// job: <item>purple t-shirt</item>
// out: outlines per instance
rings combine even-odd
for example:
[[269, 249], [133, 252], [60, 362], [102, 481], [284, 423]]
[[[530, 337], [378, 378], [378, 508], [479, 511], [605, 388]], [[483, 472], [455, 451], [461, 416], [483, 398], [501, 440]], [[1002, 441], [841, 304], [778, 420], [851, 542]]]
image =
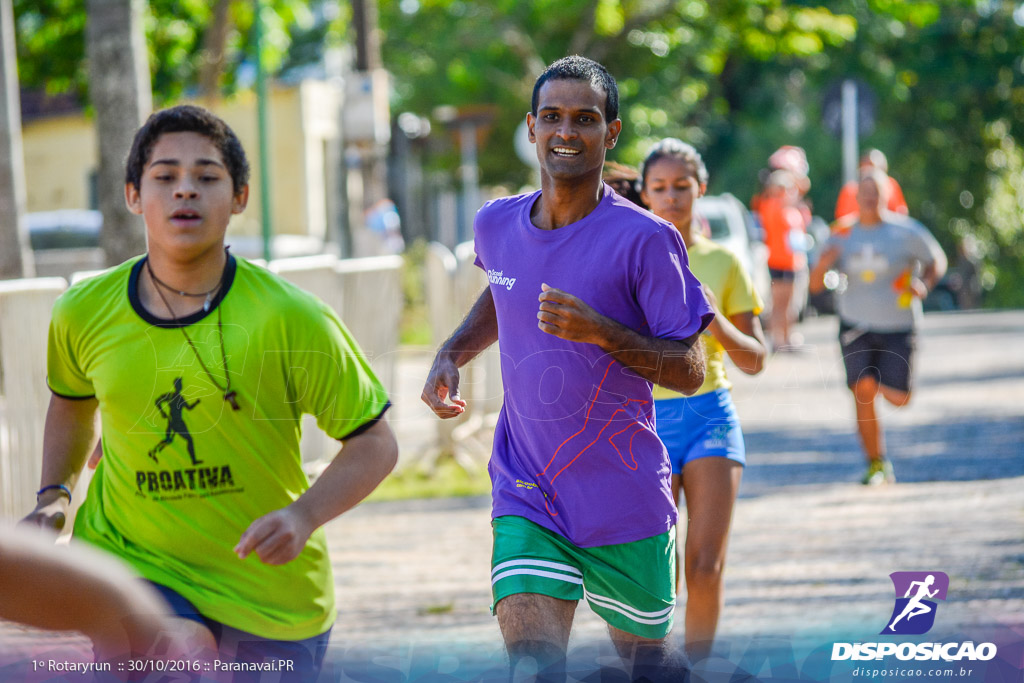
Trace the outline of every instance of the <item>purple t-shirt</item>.
[[505, 397], [496, 428], [489, 469], [493, 486], [493, 516], [520, 515], [563, 536], [581, 548], [630, 542], [663, 533], [674, 525], [677, 514], [670, 490], [670, 462], [655, 429], [651, 384], [613, 360], [596, 345], [563, 340], [539, 330], [537, 316], [542, 282], [578, 297], [599, 312], [646, 336], [683, 340], [706, 328], [713, 316], [699, 284], [689, 269], [685, 248], [674, 227], [632, 204], [606, 186], [598, 207], [582, 220], [555, 230], [544, 231], [531, 224], [530, 211], [540, 192], [490, 201], [477, 213], [475, 224], [476, 264], [486, 271], [496, 309]]

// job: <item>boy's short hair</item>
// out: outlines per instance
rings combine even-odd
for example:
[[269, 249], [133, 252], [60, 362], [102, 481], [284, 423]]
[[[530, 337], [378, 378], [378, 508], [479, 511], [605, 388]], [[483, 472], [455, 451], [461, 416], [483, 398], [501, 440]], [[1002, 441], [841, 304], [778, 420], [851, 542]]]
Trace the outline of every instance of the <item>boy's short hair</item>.
[[579, 80], [589, 82], [592, 86], [601, 88], [606, 94], [605, 115], [608, 122], [617, 120], [619, 109], [618, 91], [616, 81], [602, 64], [576, 54], [559, 59], [548, 66], [535, 83], [532, 96], [531, 113], [536, 117], [538, 108], [539, 94], [542, 85], [550, 80]]
[[126, 163], [125, 182], [134, 185], [136, 189], [141, 189], [141, 177], [154, 145], [162, 134], [181, 132], [193, 132], [207, 137], [219, 150], [232, 180], [234, 193], [238, 194], [249, 181], [249, 166], [244, 149], [234, 132], [223, 120], [204, 108], [193, 105], [180, 105], [153, 113], [136, 133]]

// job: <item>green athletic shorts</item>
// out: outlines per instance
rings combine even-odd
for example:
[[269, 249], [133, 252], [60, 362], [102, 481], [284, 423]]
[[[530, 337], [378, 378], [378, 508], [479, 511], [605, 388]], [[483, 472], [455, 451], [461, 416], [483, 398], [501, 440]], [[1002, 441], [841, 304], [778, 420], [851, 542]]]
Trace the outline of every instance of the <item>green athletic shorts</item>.
[[503, 516], [492, 520], [494, 542], [492, 554], [492, 613], [501, 598], [520, 593], [533, 593], [574, 601], [585, 597], [594, 611], [611, 626], [643, 638], [658, 639], [665, 637], [672, 628], [675, 604], [675, 528], [656, 536], [628, 543], [586, 548], [577, 547], [566, 539], [522, 517]]

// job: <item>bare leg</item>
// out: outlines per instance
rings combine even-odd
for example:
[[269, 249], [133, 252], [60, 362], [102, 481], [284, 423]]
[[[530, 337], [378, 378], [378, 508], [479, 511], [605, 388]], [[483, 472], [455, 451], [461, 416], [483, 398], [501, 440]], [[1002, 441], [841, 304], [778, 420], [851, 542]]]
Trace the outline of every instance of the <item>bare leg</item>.
[[889, 403], [897, 407], [902, 407], [908, 404], [912, 394], [908, 391], [902, 391], [882, 384], [879, 388], [882, 395]]
[[565, 681], [565, 656], [577, 601], [564, 600], [540, 594], [524, 593], [507, 596], [496, 604], [496, 614], [509, 657], [513, 683], [523, 680], [527, 667], [519, 668], [524, 659], [531, 658], [536, 662], [537, 681]]
[[794, 283], [791, 281], [773, 280], [771, 284], [772, 302], [772, 309], [770, 319], [770, 332], [773, 348], [777, 349], [790, 343], [790, 331], [791, 313], [790, 309], [794, 290]]
[[667, 637], [659, 639], [647, 639], [621, 630], [609, 625], [609, 634], [619, 656], [632, 664], [631, 680], [635, 682], [652, 683], [680, 683], [687, 680], [688, 666], [685, 655], [680, 652], [673, 652], [669, 645]]
[[[676, 551], [677, 555], [675, 583], [677, 596], [681, 591], [682, 569], [684, 565], [683, 550], [683, 544], [679, 539], [680, 531], [686, 527], [685, 520], [681, 520], [677, 525], [677, 534]], [[671, 483], [672, 496], [674, 503], [678, 506], [680, 503], [680, 495], [682, 478], [680, 474], [672, 474]]]
[[684, 562], [687, 592], [685, 615], [685, 640], [687, 654], [693, 662], [706, 658], [710, 653], [724, 599], [722, 580], [732, 513], [743, 472], [743, 465], [723, 457], [704, 457], [685, 464], [682, 481], [686, 502], [687, 525]]
[[855, 401], [856, 415], [859, 435], [861, 440], [865, 455], [869, 461], [879, 460], [884, 457], [885, 451], [884, 447], [882, 429], [877, 417], [875, 407], [875, 399], [879, 391], [879, 384], [871, 377], [862, 377], [851, 388]]

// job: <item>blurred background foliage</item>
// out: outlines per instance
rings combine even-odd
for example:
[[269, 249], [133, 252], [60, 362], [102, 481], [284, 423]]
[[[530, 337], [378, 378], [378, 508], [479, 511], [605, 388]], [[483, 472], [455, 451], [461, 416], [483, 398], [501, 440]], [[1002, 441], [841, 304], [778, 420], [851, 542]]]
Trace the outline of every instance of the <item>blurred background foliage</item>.
[[[252, 37], [256, 3], [251, 0], [148, 0], [145, 24], [155, 106], [167, 105], [187, 94], [223, 95], [251, 86], [255, 78]], [[86, 0], [14, 0], [19, 74], [22, 88], [43, 89], [50, 95], [73, 92], [86, 104], [88, 85], [85, 60]], [[329, 48], [344, 43], [351, 13], [347, 3], [294, 0], [265, 0], [262, 12], [264, 59], [268, 69], [280, 76], [320, 60]], [[212, 78], [211, 91], [204, 92], [206, 78]]]
[[636, 165], [652, 142], [669, 134], [694, 143], [703, 153], [711, 174], [709, 193], [731, 192], [746, 201], [758, 190], [758, 172], [771, 152], [786, 143], [804, 146], [810, 160], [814, 211], [830, 220], [842, 178], [840, 142], [823, 124], [825, 94], [844, 78], [855, 78], [873, 90], [877, 103], [872, 133], [861, 138], [861, 147], [876, 146], [888, 154], [891, 174], [902, 183], [912, 214], [934, 230], [954, 264], [961, 244], [983, 259], [988, 306], [1024, 306], [1024, 190], [1020, 164], [1024, 127], [1024, 6], [1007, 0], [946, 1], [846, 0], [825, 3], [772, 0], [675, 0], [593, 0], [465, 2], [460, 0], [406, 0], [382, 5], [386, 63], [398, 77], [396, 96], [399, 107], [426, 114], [439, 102], [461, 105], [492, 102], [499, 112], [481, 162], [486, 182], [516, 186], [530, 181], [526, 167], [509, 169], [508, 141], [528, 107], [532, 84], [544, 64], [573, 51], [601, 60], [620, 81], [624, 132], [611, 158]]
[[[814, 212], [830, 219], [841, 181], [840, 143], [823, 122], [826, 94], [845, 78], [855, 78], [871, 89], [877, 102], [872, 131], [861, 138], [861, 147], [879, 147], [889, 156], [891, 174], [901, 182], [912, 213], [934, 231], [954, 263], [961, 244], [982, 258], [987, 305], [1024, 307], [1024, 4], [1010, 0], [836, 0], [828, 3], [794, 0], [378, 0], [383, 59], [393, 78], [392, 112], [432, 117], [440, 104], [467, 108], [490, 104], [495, 114], [479, 153], [483, 184], [515, 189], [535, 182], [530, 169], [510, 153], [512, 135], [528, 109], [533, 81], [548, 62], [575, 52], [604, 62], [620, 82], [624, 132], [611, 158], [635, 165], [652, 142], [669, 134], [694, 143], [703, 153], [711, 174], [710, 193], [731, 192], [746, 201], [757, 191], [758, 173], [773, 150], [786, 143], [805, 147], [810, 161]], [[243, 0], [150, 0], [147, 25], [155, 103], [166, 104], [186, 95], [225, 93], [250, 86], [253, 76], [250, 39], [254, 3]], [[21, 85], [85, 97], [84, 0], [15, 0]], [[265, 9], [269, 65], [284, 78], [352, 42], [349, 4], [332, 1], [268, 0]], [[428, 164], [455, 177], [457, 144], [442, 125], [435, 125]]]

